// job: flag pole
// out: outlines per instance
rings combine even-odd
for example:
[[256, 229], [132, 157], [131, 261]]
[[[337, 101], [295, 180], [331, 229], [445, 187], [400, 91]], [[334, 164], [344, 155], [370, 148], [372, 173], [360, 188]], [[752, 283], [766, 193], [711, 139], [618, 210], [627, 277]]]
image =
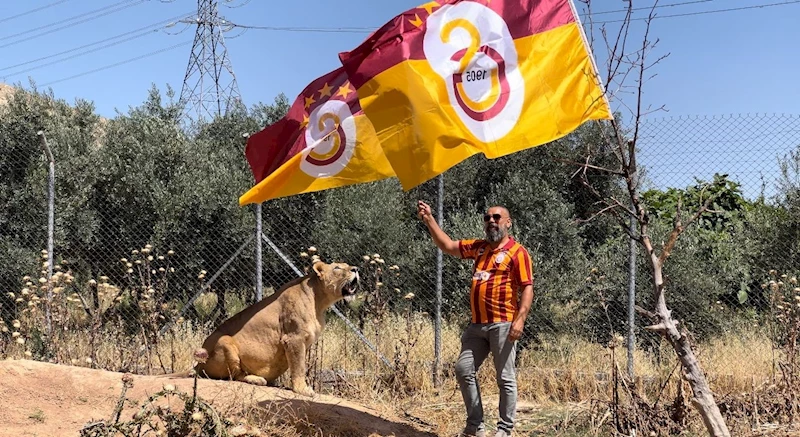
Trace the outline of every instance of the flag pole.
[[[434, 341], [435, 345], [434, 376], [434, 386], [438, 388], [441, 384], [441, 364], [442, 338], [442, 322], [441, 318], [442, 300], [443, 257], [442, 250], [437, 247], [437, 257], [436, 262], [437, 266], [436, 287], [435, 318], [435, 336]], [[437, 206], [437, 216], [439, 227], [443, 228], [443, 205], [444, 185], [443, 174], [438, 174], [438, 181]]]

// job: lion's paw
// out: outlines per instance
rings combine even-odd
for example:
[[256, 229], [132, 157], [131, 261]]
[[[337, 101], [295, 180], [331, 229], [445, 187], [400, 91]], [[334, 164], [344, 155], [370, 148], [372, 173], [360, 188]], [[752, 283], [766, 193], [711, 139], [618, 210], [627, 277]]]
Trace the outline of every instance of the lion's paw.
[[267, 385], [267, 381], [262, 377], [254, 375], [248, 375], [244, 377], [244, 381], [250, 384], [262, 386], [266, 386]]
[[300, 388], [293, 388], [292, 391], [300, 395], [309, 397], [313, 397], [316, 395], [315, 394], [314, 390], [307, 386], [306, 387]]

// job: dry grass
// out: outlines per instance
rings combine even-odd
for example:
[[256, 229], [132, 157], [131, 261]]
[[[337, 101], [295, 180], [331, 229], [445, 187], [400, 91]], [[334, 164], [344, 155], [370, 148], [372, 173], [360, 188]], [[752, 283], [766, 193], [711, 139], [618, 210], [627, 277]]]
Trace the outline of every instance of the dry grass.
[[[310, 380], [315, 390], [365, 404], [379, 411], [390, 412], [429, 424], [437, 434], [457, 433], [463, 422], [463, 408], [452, 370], [459, 348], [460, 327], [454, 323], [445, 323], [442, 332], [443, 385], [437, 389], [433, 383], [434, 339], [432, 322], [425, 314], [389, 315], [376, 324], [365, 327], [364, 335], [395, 368], [391, 370], [339, 319], [331, 315], [324, 335], [309, 353]], [[543, 428], [564, 430], [565, 421], [575, 425], [589, 423], [589, 406], [592, 400], [607, 400], [611, 398], [611, 350], [607, 347], [567, 335], [549, 337], [533, 350], [522, 351], [518, 365], [521, 428], [532, 431]], [[58, 347], [50, 347], [57, 352], [46, 360], [68, 364], [144, 374], [155, 374], [189, 369], [193, 363], [192, 352], [214, 328], [209, 324], [198, 326], [184, 322], [173, 327], [148, 354], [141, 340], [144, 336], [131, 336], [110, 324], [93, 336], [87, 329], [73, 329], [58, 334]], [[720, 397], [732, 393], [749, 392], [754, 380], [759, 384], [772, 378], [773, 352], [766, 334], [755, 328], [736, 332], [697, 346], [700, 358], [713, 389]], [[675, 353], [666, 346], [652, 355], [637, 349], [635, 359], [639, 387], [649, 399], [671, 402], [676, 393]], [[479, 373], [489, 424], [493, 421], [497, 395], [492, 367], [488, 360]], [[275, 415], [249, 405], [243, 398], [238, 416], [250, 422], [266, 425], [265, 419]], [[3, 357], [22, 358], [31, 345], [9, 342], [0, 351]], [[615, 359], [620, 369], [625, 369], [626, 359], [624, 349], [618, 349]], [[292, 435], [288, 427], [283, 435]]]
[[[68, 272], [58, 271], [50, 283], [43, 278], [23, 278], [23, 289], [9, 295], [18, 306], [17, 318], [8, 326], [0, 324], [0, 358], [24, 358], [141, 374], [159, 374], [190, 369], [193, 362], [192, 354], [214, 327], [210, 322], [198, 323], [181, 320], [162, 335], [156, 334], [164, 319], [175, 320], [177, 306], [166, 301], [171, 252], [165, 257], [152, 253], [149, 244], [133, 260], [121, 259], [131, 276], [134, 286], [123, 289], [107, 283], [103, 280], [79, 287]], [[442, 387], [434, 387], [434, 326], [428, 314], [412, 312], [393, 314], [379, 309], [386, 301], [367, 302], [378, 309], [366, 319], [363, 335], [380, 351], [377, 355], [333, 313], [323, 336], [309, 353], [310, 382], [317, 392], [338, 396], [429, 425], [436, 434], [457, 433], [463, 424], [464, 411], [452, 369], [460, 348], [461, 322], [444, 322], [442, 332]], [[592, 402], [612, 399], [612, 367], [626, 368], [625, 350], [617, 349], [612, 361], [611, 348], [573, 335], [540, 336], [543, 340], [519, 354], [518, 375], [520, 429], [532, 432], [547, 429], [547, 435], [566, 435], [592, 421]], [[713, 390], [721, 398], [730, 394], [740, 394], [773, 379], [775, 357], [764, 327], [750, 325], [697, 346], [697, 352]], [[675, 354], [665, 342], [655, 353], [635, 351], [636, 386], [649, 403], [669, 403], [675, 398], [678, 386]], [[488, 360], [478, 372], [489, 424], [493, 422], [498, 397], [492, 366]], [[265, 419], [275, 415], [242, 401], [239, 416], [267, 427]], [[209, 320], [217, 297], [208, 292], [195, 303], [195, 310]], [[54, 328], [50, 337], [42, 337], [47, 290], [54, 292], [50, 307]], [[139, 320], [133, 324], [125, 320], [125, 310], [138, 309]], [[154, 275], [136, 275], [138, 266]], [[292, 429], [303, 428], [299, 417]], [[229, 302], [229, 308], [240, 308], [238, 302]], [[405, 298], [398, 305], [410, 308]]]
[[[519, 390], [522, 398], [530, 401], [579, 402], [608, 396], [608, 381], [612, 372], [610, 349], [604, 345], [589, 342], [577, 337], [562, 335], [549, 338], [531, 350], [521, 351], [518, 366]], [[766, 334], [753, 328], [748, 331], [737, 331], [697, 346], [699, 356], [714, 390], [720, 394], [750, 389], [753, 377], [760, 382], [768, 380], [772, 375], [773, 350]], [[398, 353], [408, 361], [413, 388], [422, 391], [432, 391], [433, 325], [418, 315], [413, 315], [414, 329], [407, 332], [405, 318], [398, 316], [384, 322], [379, 337], [367, 334], [367, 338], [392, 362]], [[367, 347], [342, 323], [331, 319], [324, 337], [318, 344], [316, 367], [370, 375], [385, 373], [387, 369]], [[674, 353], [665, 342], [661, 350], [653, 355], [637, 349], [634, 354], [635, 372], [644, 381], [662, 381], [671, 373], [676, 363]], [[443, 351], [442, 362], [446, 372], [458, 355], [460, 331], [454, 324], [444, 324], [442, 335]], [[409, 336], [419, 336], [419, 341], [413, 349], [406, 351], [402, 346]], [[481, 374], [488, 384], [494, 380], [490, 365], [482, 367]], [[625, 369], [627, 360], [623, 350], [614, 357], [620, 369]], [[487, 385], [488, 393], [497, 389]]]
[[[463, 406], [451, 369], [458, 353], [460, 331], [455, 324], [445, 324], [443, 331], [443, 386], [436, 390], [432, 382], [433, 344], [433, 327], [423, 316], [415, 315], [410, 320], [397, 316], [384, 321], [378, 334], [366, 335], [388, 360], [400, 366], [400, 372], [393, 372], [342, 323], [332, 319], [323, 338], [310, 358], [316, 389], [366, 403], [373, 407], [416, 417], [433, 426], [439, 434], [456, 433], [463, 424]], [[612, 395], [612, 372], [611, 349], [572, 336], [554, 336], [533, 350], [522, 352], [518, 365], [521, 429], [532, 432], [546, 428], [546, 435], [566, 435], [591, 423], [590, 404], [595, 400], [609, 400]], [[772, 378], [773, 353], [768, 337], [755, 327], [697, 345], [699, 356], [713, 389], [719, 398], [735, 393], [749, 392], [754, 381], [760, 385]], [[635, 369], [639, 391], [651, 402], [671, 403], [677, 394], [678, 380], [673, 351], [664, 343], [661, 350], [651, 355], [641, 350], [635, 351]], [[491, 365], [487, 362], [478, 373], [490, 423], [495, 420], [494, 411], [497, 400], [497, 390]], [[623, 349], [617, 349], [614, 359], [619, 369], [626, 369], [626, 357]], [[420, 337], [413, 349], [403, 348], [409, 338]], [[402, 391], [391, 384], [399, 379], [403, 380]], [[331, 372], [323, 372], [319, 369], [338, 370], [338, 376]]]

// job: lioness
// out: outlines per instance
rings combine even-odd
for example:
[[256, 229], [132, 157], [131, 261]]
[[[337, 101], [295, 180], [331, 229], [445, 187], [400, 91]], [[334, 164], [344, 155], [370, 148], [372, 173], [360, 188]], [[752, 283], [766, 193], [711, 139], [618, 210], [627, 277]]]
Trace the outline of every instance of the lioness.
[[195, 370], [199, 375], [217, 379], [232, 379], [258, 385], [264, 385], [275, 380], [288, 369], [290, 374], [292, 390], [300, 395], [313, 396], [314, 392], [306, 383], [306, 351], [322, 333], [325, 325], [325, 311], [342, 298], [350, 302], [355, 296], [359, 281], [357, 268], [344, 263], [333, 263], [315, 262], [309, 275], [290, 281], [272, 295], [246, 308], [223, 323], [205, 340], [202, 347], [209, 354], [206, 363], [197, 363]]

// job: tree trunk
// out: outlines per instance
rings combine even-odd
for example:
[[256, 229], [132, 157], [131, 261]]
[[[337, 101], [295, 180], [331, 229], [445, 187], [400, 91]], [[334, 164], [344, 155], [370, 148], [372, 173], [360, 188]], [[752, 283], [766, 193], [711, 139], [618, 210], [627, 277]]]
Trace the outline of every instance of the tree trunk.
[[710, 436], [717, 437], [730, 437], [730, 433], [723, 417], [716, 403], [705, 376], [693, 351], [686, 329], [678, 329], [677, 322], [672, 319], [671, 313], [666, 304], [661, 261], [656, 254], [648, 237], [643, 237], [644, 244], [647, 249], [653, 276], [654, 293], [656, 300], [654, 313], [658, 321], [656, 325], [650, 326], [645, 329], [660, 333], [667, 339], [674, 349], [681, 363], [683, 371], [683, 377], [688, 381], [693, 393], [692, 403], [699, 413]]

